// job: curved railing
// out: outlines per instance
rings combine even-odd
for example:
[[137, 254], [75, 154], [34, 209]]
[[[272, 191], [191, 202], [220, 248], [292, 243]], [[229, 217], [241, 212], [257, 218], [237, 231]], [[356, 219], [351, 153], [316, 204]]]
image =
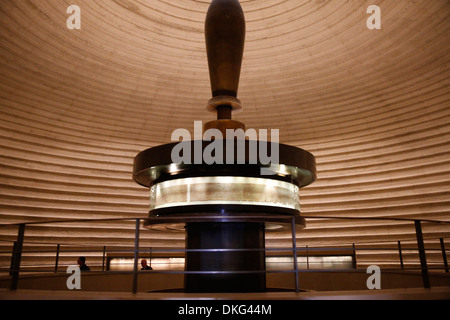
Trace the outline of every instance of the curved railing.
[[[295, 220], [292, 216], [284, 216], [278, 215], [276, 219], [283, 220], [290, 226], [293, 246], [282, 248], [248, 249], [198, 249], [140, 248], [140, 240], [141, 218], [99, 219], [60, 220], [1, 225], [0, 227], [6, 227], [17, 226], [18, 230], [17, 239], [13, 245], [12, 251], [5, 251], [0, 253], [4, 255], [11, 254], [11, 266], [0, 266], [0, 271], [9, 272], [10, 280], [10, 290], [17, 290], [21, 273], [58, 273], [62, 266], [59, 262], [59, 258], [62, 253], [68, 253], [82, 255], [89, 253], [102, 253], [102, 265], [91, 265], [99, 271], [109, 273], [133, 274], [132, 292], [137, 293], [139, 272], [138, 261], [143, 253], [147, 254], [150, 250], [152, 254], [167, 253], [182, 255], [189, 251], [217, 252], [222, 251], [249, 251], [262, 250], [267, 253], [290, 252], [292, 259], [292, 268], [288, 269], [257, 271], [196, 271], [174, 270], [153, 270], [154, 273], [169, 274], [181, 274], [196, 273], [200, 274], [241, 273], [289, 273], [294, 275], [295, 292], [299, 292], [299, 273], [315, 271], [326, 272], [346, 271], [367, 272], [357, 268], [356, 253], [364, 251], [397, 251], [399, 259], [397, 268], [383, 268], [383, 271], [421, 271], [423, 288], [431, 288], [429, 271], [440, 270], [449, 272], [444, 237], [436, 238], [426, 238], [427, 241], [432, 240], [439, 241], [439, 248], [425, 249], [425, 240], [422, 228], [422, 223], [433, 224], [443, 224], [450, 225], [450, 221], [441, 221], [422, 219], [388, 218], [378, 217], [345, 217], [323, 216], [302, 216], [306, 219], [332, 219], [394, 221], [401, 221], [413, 224], [415, 229], [415, 239], [398, 241], [394, 246], [379, 247], [378, 244], [385, 242], [393, 243], [391, 240], [383, 241], [376, 241], [377, 246], [371, 246], [370, 242], [353, 243], [349, 246], [311, 247], [297, 247]], [[105, 246], [98, 250], [79, 250], [82, 245], [76, 244], [71, 246], [77, 246], [77, 250], [62, 249], [60, 244], [50, 243], [45, 244], [57, 245], [55, 250], [36, 250], [28, 251], [24, 250], [24, 239], [27, 226], [57, 223], [91, 222], [105, 222], [107, 221], [135, 221], [135, 228], [134, 247], [130, 249], [109, 249]], [[345, 252], [352, 257], [352, 268], [343, 270], [337, 269], [317, 269], [308, 262], [308, 258], [313, 257], [314, 252]], [[107, 271], [106, 256], [113, 253], [132, 254], [133, 260], [133, 271]], [[55, 253], [55, 259], [54, 264], [41, 265], [39, 269], [32, 265], [21, 265], [22, 255], [27, 254], [43, 254]], [[420, 266], [406, 267], [403, 260], [404, 252], [418, 251]], [[442, 253], [442, 265], [428, 266], [426, 252], [438, 252]], [[299, 256], [306, 257], [306, 267], [299, 268]], [[409, 242], [408, 246], [402, 246], [402, 242]], [[70, 247], [69, 243], [64, 245], [66, 247]], [[378, 260], [373, 264], [383, 262]], [[413, 247], [411, 241], [415, 243]]]

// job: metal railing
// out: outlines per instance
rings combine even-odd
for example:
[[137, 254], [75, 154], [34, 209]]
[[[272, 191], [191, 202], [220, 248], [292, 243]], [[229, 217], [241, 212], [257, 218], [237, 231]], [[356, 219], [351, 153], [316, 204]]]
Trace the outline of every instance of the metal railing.
[[[391, 270], [413, 270], [420, 271], [422, 275], [423, 288], [431, 288], [429, 270], [442, 269], [448, 274], [449, 270], [444, 238], [427, 238], [439, 241], [440, 249], [428, 249], [428, 251], [435, 251], [439, 250], [442, 254], [442, 267], [432, 268], [428, 266], [422, 227], [422, 223], [445, 224], [450, 224], [450, 221], [442, 221], [419, 219], [383, 218], [360, 217], [302, 216], [306, 219], [343, 219], [366, 220], [378, 220], [410, 222], [414, 224], [416, 248], [404, 248], [401, 241], [396, 242], [398, 248], [382, 248], [378, 247], [372, 248], [358, 248], [354, 242], [350, 247], [309, 247], [301, 248], [297, 246], [297, 242], [295, 226], [295, 218], [291, 216], [280, 216], [278, 218], [290, 224], [292, 240], [292, 246], [288, 248], [240, 249], [165, 249], [158, 249], [150, 248], [151, 252], [179, 253], [184, 254], [189, 251], [204, 252], [237, 251], [258, 251], [262, 250], [266, 252], [291, 252], [293, 259], [293, 268], [289, 270], [231, 271], [196, 271], [174, 270], [160, 270], [152, 272], [167, 274], [200, 274], [275, 273], [294, 273], [295, 291], [299, 293], [299, 273], [314, 271], [326, 272], [335, 271], [349, 271], [347, 270], [325, 269], [319, 270], [310, 268], [307, 261], [307, 269], [298, 269], [298, 258], [302, 253], [308, 258], [313, 251], [343, 251], [350, 252], [353, 259], [353, 265], [352, 270], [357, 270], [356, 252], [368, 250], [398, 250], [400, 269]], [[18, 226], [17, 238], [13, 246], [9, 271], [10, 277], [10, 290], [17, 290], [21, 272], [37, 272], [36, 270], [29, 271], [21, 266], [22, 255], [27, 252], [23, 250], [26, 226], [31, 225], [58, 223], [88, 222], [121, 221], [135, 221], [134, 249], [130, 250], [107, 250], [106, 245], [100, 250], [89, 250], [85, 252], [102, 252], [102, 272], [105, 272], [105, 260], [107, 253], [132, 253], [134, 262], [132, 271], [106, 271], [110, 273], [119, 273], [132, 274], [132, 292], [136, 294], [138, 286], [138, 261], [141, 253], [148, 253], [149, 249], [141, 250], [139, 244], [140, 240], [141, 218], [123, 218], [119, 219], [105, 219], [71, 220], [36, 222], [4, 225], [0, 226]], [[404, 251], [418, 250], [420, 264], [420, 268], [405, 268], [404, 259]], [[61, 252], [83, 253], [83, 250], [63, 251], [60, 244], [56, 244], [56, 251], [31, 251], [35, 253], [42, 253], [55, 252], [55, 266], [51, 272], [58, 273], [59, 260]], [[49, 272], [47, 269], [38, 272]], [[361, 243], [368, 246], [368, 243]], [[380, 243], [384, 241], [376, 241]]]

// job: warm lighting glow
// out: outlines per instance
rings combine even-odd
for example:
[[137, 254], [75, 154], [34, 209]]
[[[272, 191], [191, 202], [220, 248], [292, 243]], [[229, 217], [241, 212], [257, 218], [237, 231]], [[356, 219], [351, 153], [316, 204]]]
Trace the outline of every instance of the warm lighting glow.
[[177, 164], [171, 163], [173, 164], [170, 164], [169, 168], [169, 172], [170, 174], [174, 174], [178, 173], [179, 169], [179, 166]]
[[[142, 269], [140, 263], [142, 259], [146, 259], [149, 266], [154, 270], [184, 270], [185, 258], [168, 257], [170, 258], [139, 258], [138, 263], [138, 270]], [[111, 271], [132, 271], [134, 268], [134, 258], [114, 258], [110, 260], [109, 269]]]
[[280, 164], [278, 168], [277, 173], [284, 176], [289, 175], [290, 173], [288, 169], [285, 165], [281, 164]]
[[[315, 256], [303, 257], [297, 257], [298, 265], [298, 269], [302, 270], [311, 269], [309, 270], [332, 269], [353, 269], [353, 260], [352, 256]], [[184, 270], [185, 262], [185, 258], [169, 257], [165, 258], [146, 258], [147, 262], [151, 266], [153, 270]], [[293, 269], [293, 257], [289, 256], [279, 257], [273, 256], [275, 257], [266, 257], [266, 266], [267, 270], [289, 270]], [[132, 271], [134, 267], [134, 258], [114, 258], [110, 260], [110, 271]], [[140, 262], [142, 258], [138, 259], [138, 270], [142, 269], [141, 268]]]
[[[297, 257], [297, 263], [298, 269], [353, 269], [353, 260], [352, 256], [311, 256], [307, 257], [301, 256], [303, 257]], [[289, 270], [293, 269], [293, 257], [286, 256], [284, 257], [266, 257], [266, 266], [267, 270]]]
[[258, 178], [226, 176], [222, 177], [202, 177], [188, 178], [165, 181], [155, 185], [150, 190], [150, 210], [171, 207], [194, 205], [222, 204], [257, 205], [270, 206], [300, 210], [299, 189], [296, 185], [287, 182], [270, 179]]

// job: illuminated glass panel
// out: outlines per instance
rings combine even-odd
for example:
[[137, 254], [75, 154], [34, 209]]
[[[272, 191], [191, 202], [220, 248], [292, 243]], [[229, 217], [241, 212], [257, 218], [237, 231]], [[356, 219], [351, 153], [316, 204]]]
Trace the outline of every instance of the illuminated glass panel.
[[[185, 262], [185, 258], [169, 257], [167, 258], [151, 258], [153, 259], [146, 258], [148, 265], [150, 265], [153, 270], [184, 270]], [[134, 258], [112, 258], [109, 263], [109, 271], [132, 271], [134, 268]], [[140, 270], [141, 266], [140, 262], [142, 258], [138, 259], [138, 270]]]
[[[298, 265], [298, 269], [300, 270], [343, 269], [353, 269], [353, 256], [311, 256], [309, 257], [297, 257]], [[185, 262], [185, 258], [179, 257], [175, 257], [159, 258], [146, 259], [153, 270], [184, 270]], [[275, 257], [266, 257], [266, 268], [268, 271], [281, 270], [293, 270], [293, 257], [288, 256], [280, 257], [273, 256]], [[114, 271], [132, 271], [134, 267], [134, 258], [111, 258], [109, 266], [109, 270]], [[138, 270], [142, 269], [141, 268], [140, 262], [142, 258], [139, 258]]]
[[[298, 269], [308, 269], [312, 270], [317, 269], [353, 269], [353, 256], [311, 256], [309, 257], [297, 257], [297, 263]], [[267, 270], [289, 270], [293, 269], [293, 257], [285, 256], [287, 257], [266, 257], [266, 266]]]
[[219, 176], [217, 177], [200, 177], [188, 178], [165, 181], [152, 186], [150, 193], [150, 210], [171, 207], [194, 205], [222, 204], [255, 205], [271, 206], [299, 210], [300, 210], [299, 188], [295, 185], [287, 182], [270, 179], [247, 177]]

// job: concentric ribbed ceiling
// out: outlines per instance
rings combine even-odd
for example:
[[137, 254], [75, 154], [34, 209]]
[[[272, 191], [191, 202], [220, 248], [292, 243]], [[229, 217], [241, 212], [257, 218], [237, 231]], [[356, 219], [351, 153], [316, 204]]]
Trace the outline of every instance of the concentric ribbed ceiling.
[[[177, 128], [193, 129], [194, 120], [211, 121], [215, 115], [206, 112], [206, 104], [211, 96], [203, 31], [209, 0], [77, 0], [1, 0], [0, 5], [0, 224], [61, 219], [147, 217], [148, 191], [131, 180], [133, 158], [140, 150], [170, 141], [172, 131]], [[247, 22], [247, 36], [239, 94], [245, 110], [235, 117], [251, 128], [280, 128], [281, 141], [308, 150], [317, 157], [318, 181], [301, 191], [302, 214], [310, 216], [360, 216], [418, 218], [449, 220], [450, 196], [449, 169], [450, 111], [449, 72], [450, 44], [450, 2], [446, 0], [349, 0], [241, 0]], [[409, 239], [414, 238], [414, 228], [407, 222], [332, 220], [309, 220], [307, 229], [298, 234], [299, 243], [311, 245]], [[132, 244], [134, 223], [104, 222], [87, 226], [80, 224], [28, 227], [26, 240], [47, 243]], [[184, 235], [149, 231], [141, 235], [149, 246], [183, 246]], [[369, 30], [366, 25], [368, 5], [380, 5], [382, 12], [382, 30]], [[67, 7], [73, 3], [81, 8], [81, 30], [66, 29]], [[427, 227], [427, 237], [450, 236], [450, 227], [444, 225]], [[268, 245], [289, 245], [290, 233], [269, 234]], [[15, 227], [0, 230], [0, 240], [13, 240], [17, 232]]]

